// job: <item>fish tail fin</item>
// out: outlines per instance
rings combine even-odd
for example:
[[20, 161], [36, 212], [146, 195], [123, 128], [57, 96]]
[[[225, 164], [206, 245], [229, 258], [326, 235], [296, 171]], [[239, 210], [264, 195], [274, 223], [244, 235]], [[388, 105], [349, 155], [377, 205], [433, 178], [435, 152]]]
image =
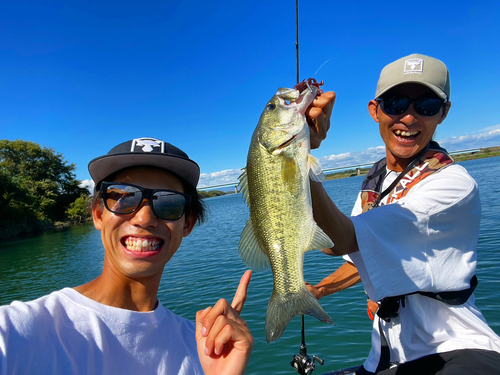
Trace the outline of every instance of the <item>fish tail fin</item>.
[[294, 316], [307, 314], [315, 317], [319, 320], [330, 324], [334, 324], [332, 320], [329, 316], [323, 309], [318, 301], [310, 291], [305, 287], [298, 293], [283, 295], [273, 292], [270, 298], [267, 311], [265, 328], [266, 330], [266, 338], [268, 343], [276, 340], [280, 338], [288, 324]]

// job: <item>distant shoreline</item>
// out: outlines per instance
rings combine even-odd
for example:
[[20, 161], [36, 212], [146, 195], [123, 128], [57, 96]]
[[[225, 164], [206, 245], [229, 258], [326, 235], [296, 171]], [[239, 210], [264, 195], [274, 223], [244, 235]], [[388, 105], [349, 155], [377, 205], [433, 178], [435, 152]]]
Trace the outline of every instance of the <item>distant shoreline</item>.
[[[13, 239], [23, 236], [35, 236], [47, 232], [67, 229], [72, 226], [77, 224], [67, 221], [62, 222], [57, 222], [50, 224], [46, 224], [41, 228], [32, 228], [32, 230], [24, 232], [21, 236], [17, 235], [12, 236], [8, 234], [8, 230], [0, 231], [0, 240]], [[452, 155], [453, 159], [457, 162], [500, 156], [500, 146], [494, 146], [496, 147], [481, 148], [476, 152], [471, 152]], [[370, 168], [360, 168], [356, 169], [351, 169], [339, 172], [326, 174], [326, 180], [338, 179], [366, 175]], [[212, 190], [208, 192], [200, 190], [197, 190], [201, 198], [205, 199], [217, 196], [229, 194], [233, 194], [234, 190], [226, 192], [218, 190]], [[86, 221], [91, 223], [91, 220]]]
[[[499, 156], [500, 156], [500, 146], [494, 146], [496, 147], [483, 148], [479, 148], [480, 151], [463, 153], [459, 154], [451, 155], [455, 161], [455, 162], [459, 162]], [[370, 169], [369, 167], [367, 168], [363, 168], [351, 169], [339, 172], [325, 174], [326, 180], [337, 179], [351, 177], [366, 175]]]

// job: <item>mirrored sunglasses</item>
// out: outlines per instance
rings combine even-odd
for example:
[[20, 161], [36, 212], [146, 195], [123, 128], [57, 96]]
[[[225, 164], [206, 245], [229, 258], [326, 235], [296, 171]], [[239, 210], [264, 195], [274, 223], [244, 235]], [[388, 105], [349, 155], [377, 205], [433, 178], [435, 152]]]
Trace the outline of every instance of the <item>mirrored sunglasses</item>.
[[389, 115], [401, 115], [407, 111], [411, 103], [413, 103], [416, 113], [422, 116], [433, 116], [437, 114], [446, 100], [433, 97], [422, 97], [414, 99], [411, 99], [405, 96], [389, 96], [375, 99], [382, 104], [381, 107], [384, 112]]
[[134, 185], [125, 183], [103, 182], [100, 189], [102, 193], [104, 204], [107, 210], [115, 214], [124, 215], [134, 213], [141, 205], [144, 199], [148, 199], [153, 212], [158, 219], [173, 221], [180, 219], [184, 213], [188, 210], [190, 200], [190, 196], [176, 191], [163, 189], [149, 189]]

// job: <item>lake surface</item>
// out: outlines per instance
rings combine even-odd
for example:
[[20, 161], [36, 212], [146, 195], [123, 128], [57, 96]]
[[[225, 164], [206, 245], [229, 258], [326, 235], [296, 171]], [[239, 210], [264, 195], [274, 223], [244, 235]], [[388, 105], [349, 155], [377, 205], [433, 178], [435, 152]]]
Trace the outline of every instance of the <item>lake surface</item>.
[[[206, 200], [210, 209], [209, 222], [195, 228], [192, 234], [184, 240], [179, 250], [166, 267], [159, 292], [159, 297], [163, 304], [176, 313], [193, 320], [197, 311], [215, 303], [220, 297], [231, 301], [241, 276], [247, 268], [238, 256], [239, 237], [248, 219], [248, 210], [240, 193]], [[81, 225], [62, 231], [44, 234], [36, 237], [0, 242], [0, 305], [9, 303], [14, 299], [27, 301], [67, 286], [75, 286], [85, 283], [98, 276], [102, 268], [103, 250], [99, 232], [90, 225]], [[336, 326], [324, 324], [309, 316], [305, 316], [307, 354], [320, 356], [325, 362], [324, 366], [317, 365], [314, 375], [362, 363], [370, 348], [371, 323], [366, 313], [366, 298], [362, 285], [359, 285], [321, 300], [322, 305], [335, 322]], [[478, 286], [475, 293], [477, 304], [494, 331], [500, 335], [500, 279], [499, 274], [500, 250], [500, 201], [497, 196], [500, 190], [500, 157], [460, 162], [478, 182], [483, 209], [478, 249]], [[272, 290], [272, 276], [270, 271], [253, 274], [246, 305], [242, 313], [255, 337], [255, 345], [247, 374], [296, 374], [290, 363], [293, 355], [299, 353], [301, 338], [300, 317], [295, 317], [278, 341], [266, 344], [264, 325], [268, 300]], [[363, 180], [363, 176], [326, 181], [325, 188], [342, 212], [349, 214]], [[312, 251], [305, 254], [304, 274], [307, 281], [316, 284], [344, 262], [341, 258], [326, 256], [319, 251]]]

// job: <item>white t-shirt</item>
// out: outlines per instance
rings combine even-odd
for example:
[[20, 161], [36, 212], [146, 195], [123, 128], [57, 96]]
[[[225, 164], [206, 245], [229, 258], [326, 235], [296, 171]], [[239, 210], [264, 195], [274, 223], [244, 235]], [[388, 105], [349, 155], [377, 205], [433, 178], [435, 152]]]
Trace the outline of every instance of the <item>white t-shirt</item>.
[[[360, 251], [350, 254], [350, 258], [357, 267], [368, 296], [375, 302], [387, 297], [408, 294], [417, 291], [437, 292], [462, 290], [470, 287], [470, 280], [476, 272], [476, 247], [478, 238], [481, 209], [477, 185], [463, 167], [454, 164], [427, 177], [412, 188], [406, 196], [392, 203], [361, 214], [362, 209], [359, 196], [352, 213], [352, 218]], [[437, 300], [417, 294], [405, 297], [405, 306], [399, 308], [399, 316], [389, 322], [381, 321], [383, 329], [391, 351], [391, 361], [403, 363], [431, 354], [459, 349], [472, 348], [500, 351], [500, 339], [488, 325], [474, 303], [473, 295], [465, 305], [451, 306]], [[372, 338], [372, 350], [364, 365], [368, 371], [375, 371], [380, 357], [380, 335], [376, 316]], [[383, 184], [383, 190], [389, 186], [398, 175], [393, 170], [389, 172]]]
[[195, 323], [174, 314], [160, 304], [153, 312], [139, 312], [107, 306], [94, 301], [68, 287], [32, 301], [24, 303], [16, 301], [9, 305], [0, 307], [0, 374], [114, 374], [171, 374], [202, 375], [203, 371], [198, 357], [195, 336]]

